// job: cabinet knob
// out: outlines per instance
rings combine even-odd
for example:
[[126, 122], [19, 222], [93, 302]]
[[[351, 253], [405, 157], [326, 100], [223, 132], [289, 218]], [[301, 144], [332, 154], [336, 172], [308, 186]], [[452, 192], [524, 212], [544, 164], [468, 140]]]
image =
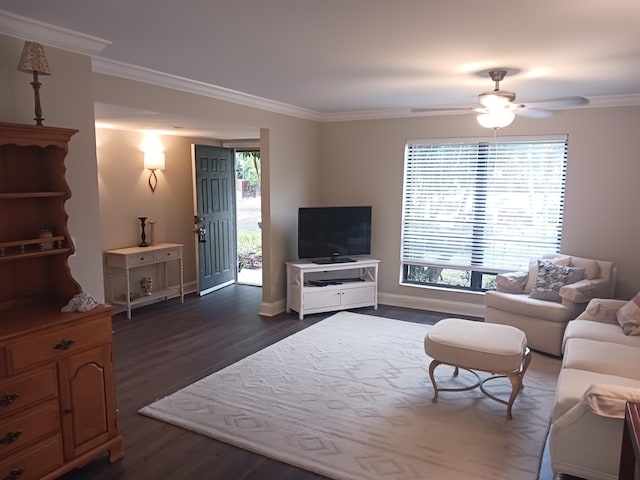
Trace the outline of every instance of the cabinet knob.
[[23, 468], [19, 468], [11, 470], [7, 476], [5, 476], [3, 480], [15, 480], [19, 479], [26, 470]]
[[74, 412], [70, 409], [65, 409], [62, 413], [66, 415], [69, 415], [73, 413]]
[[10, 444], [14, 442], [21, 436], [23, 432], [21, 431], [10, 431], [6, 433], [4, 437], [0, 438], [0, 444]]
[[6, 393], [0, 397], [0, 406], [7, 406], [13, 403], [19, 396], [19, 394], [15, 393]]
[[70, 348], [70, 346], [74, 344], [76, 342], [73, 340], [67, 340], [63, 338], [60, 342], [53, 347], [55, 349], [62, 350], [66, 350]]

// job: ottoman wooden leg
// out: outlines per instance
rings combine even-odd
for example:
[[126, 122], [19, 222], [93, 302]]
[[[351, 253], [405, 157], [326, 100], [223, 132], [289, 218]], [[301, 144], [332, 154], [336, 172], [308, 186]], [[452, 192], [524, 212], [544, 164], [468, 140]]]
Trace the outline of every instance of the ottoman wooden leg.
[[[434, 392], [434, 396], [432, 400], [433, 403], [437, 403], [438, 397], [438, 389], [434, 374], [435, 368], [442, 363], [437, 360], [434, 359], [430, 364], [429, 369], [429, 375], [433, 386]], [[457, 372], [457, 367], [456, 369], [456, 374]]]
[[524, 359], [519, 371], [510, 373], [506, 375], [509, 379], [512, 386], [512, 391], [507, 406], [507, 412], [506, 419], [512, 419], [512, 413], [511, 415], [512, 406], [520, 391], [524, 388], [523, 379], [531, 360], [531, 350], [527, 347], [524, 353]]

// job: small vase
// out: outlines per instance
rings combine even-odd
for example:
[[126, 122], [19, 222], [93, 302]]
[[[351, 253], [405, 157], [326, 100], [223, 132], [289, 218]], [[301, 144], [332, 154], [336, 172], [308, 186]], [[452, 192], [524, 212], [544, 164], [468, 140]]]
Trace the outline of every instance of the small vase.
[[[45, 240], [53, 238], [53, 234], [50, 229], [49, 229], [45, 226], [43, 226], [40, 232], [39, 237], [41, 240]], [[44, 241], [40, 243], [40, 246], [41, 250], [52, 250], [54, 245], [52, 241]]]
[[156, 222], [154, 221], [150, 221], [148, 222], [149, 226], [149, 231], [148, 240], [149, 238], [148, 244], [153, 246], [154, 244], [155, 246], [155, 237], [154, 226]]

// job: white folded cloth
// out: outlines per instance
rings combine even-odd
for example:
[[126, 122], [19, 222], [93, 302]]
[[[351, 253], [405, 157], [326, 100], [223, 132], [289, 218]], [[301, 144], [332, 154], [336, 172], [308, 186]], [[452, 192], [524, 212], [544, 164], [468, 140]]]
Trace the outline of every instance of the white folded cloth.
[[89, 294], [85, 293], [81, 293], [74, 296], [68, 303], [68, 304], [61, 309], [62, 312], [74, 312], [72, 311], [84, 312], [88, 311], [96, 307], [99, 303]]

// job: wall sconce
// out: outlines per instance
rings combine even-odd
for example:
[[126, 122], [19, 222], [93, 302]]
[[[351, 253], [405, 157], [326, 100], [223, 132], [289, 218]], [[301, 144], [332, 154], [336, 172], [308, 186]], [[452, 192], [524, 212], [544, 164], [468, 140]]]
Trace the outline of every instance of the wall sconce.
[[155, 191], [157, 184], [157, 177], [155, 171], [158, 170], [164, 170], [165, 166], [165, 156], [164, 152], [158, 151], [150, 151], [148, 152], [144, 152], [144, 168], [151, 171], [148, 181], [149, 186], [152, 192], [156, 192]]
[[40, 101], [39, 91], [41, 84], [38, 79], [38, 75], [50, 75], [49, 65], [42, 45], [36, 42], [26, 41], [23, 50], [17, 69], [22, 72], [33, 74], [33, 82], [31, 82], [34, 91], [35, 103], [35, 119], [37, 127], [43, 125], [42, 111]]

